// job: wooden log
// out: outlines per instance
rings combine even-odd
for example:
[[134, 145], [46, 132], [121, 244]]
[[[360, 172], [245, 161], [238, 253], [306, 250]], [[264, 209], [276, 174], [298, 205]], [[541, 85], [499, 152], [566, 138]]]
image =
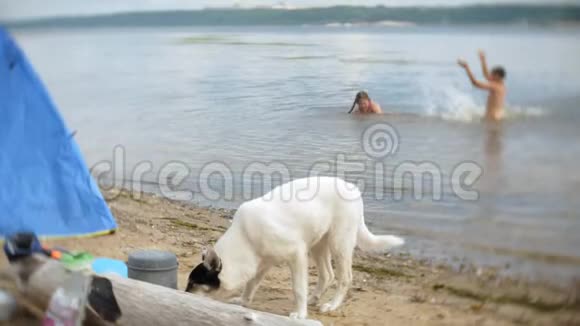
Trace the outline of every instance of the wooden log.
[[[111, 280], [115, 296], [122, 312], [122, 317], [117, 324], [124, 325], [152, 326], [165, 325], [183, 325], [216, 326], [246, 325], [259, 326], [313, 326], [323, 325], [319, 322], [311, 320], [296, 320], [283, 316], [251, 310], [240, 306], [227, 304], [192, 294], [135, 280], [112, 276], [107, 278]], [[45, 308], [51, 295], [58, 286], [64, 282], [70, 273], [60, 264], [54, 261], [46, 261], [28, 278], [26, 287], [28, 293], [35, 296], [41, 307]]]

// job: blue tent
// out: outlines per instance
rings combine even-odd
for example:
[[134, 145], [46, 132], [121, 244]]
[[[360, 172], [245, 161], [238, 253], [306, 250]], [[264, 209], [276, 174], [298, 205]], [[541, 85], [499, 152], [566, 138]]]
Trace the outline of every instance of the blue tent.
[[86, 165], [77, 144], [42, 83], [23, 52], [6, 30], [0, 28], [0, 238], [16, 232], [31, 231], [40, 236], [61, 237], [102, 234], [114, 231], [117, 227], [113, 217]]

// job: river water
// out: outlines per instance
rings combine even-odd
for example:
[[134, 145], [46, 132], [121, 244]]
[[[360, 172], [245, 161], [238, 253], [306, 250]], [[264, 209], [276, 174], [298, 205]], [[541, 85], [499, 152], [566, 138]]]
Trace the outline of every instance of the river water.
[[[99, 179], [117, 180], [115, 184], [130, 187], [139, 185], [178, 199], [232, 208], [242, 201], [259, 195], [280, 182], [314, 173], [338, 175], [360, 184], [364, 191], [367, 220], [373, 231], [400, 234], [409, 240], [403, 250], [417, 256], [461, 263], [497, 266], [511, 273], [563, 283], [580, 276], [580, 174], [579, 169], [580, 29], [572, 27], [551, 28], [503, 27], [359, 27], [161, 28], [12, 30], [41, 76], [75, 135], [89, 164]], [[508, 95], [507, 119], [497, 126], [481, 123], [486, 94], [473, 89], [455, 62], [458, 57], [467, 58], [476, 74], [481, 77], [476, 50], [487, 49], [490, 65], [500, 64], [506, 66]], [[357, 90], [364, 89], [388, 112], [382, 116], [364, 117], [347, 114]], [[272, 182], [261, 180], [255, 171], [274, 177]], [[115, 173], [103, 173], [114, 165]]]

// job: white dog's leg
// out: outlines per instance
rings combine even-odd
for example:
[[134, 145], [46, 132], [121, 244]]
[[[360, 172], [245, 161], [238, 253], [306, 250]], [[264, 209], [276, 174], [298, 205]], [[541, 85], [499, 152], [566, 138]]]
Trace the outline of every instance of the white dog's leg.
[[332, 267], [330, 250], [325, 239], [320, 243], [312, 249], [312, 254], [318, 269], [318, 280], [316, 288], [314, 292], [310, 296], [308, 302], [309, 305], [317, 305], [320, 299], [324, 294], [334, 278], [334, 273]]
[[331, 302], [322, 305], [320, 311], [324, 313], [327, 312], [336, 310], [342, 303], [349, 289], [352, 282], [352, 249], [349, 251], [346, 247], [344, 251], [335, 256], [335, 261], [337, 265], [337, 276], [338, 284], [336, 293], [334, 297]]
[[332, 264], [332, 258], [330, 250], [331, 249], [327, 247], [327, 250], [325, 263], [326, 269], [329, 273], [329, 275], [327, 287], [331, 285], [335, 278], [335, 276]]
[[290, 314], [290, 318], [301, 319], [305, 319], [307, 316], [307, 305], [308, 283], [308, 258], [305, 251], [300, 251], [293, 260], [289, 262], [292, 275], [293, 288], [295, 299], [296, 310]]
[[271, 264], [264, 264], [259, 268], [257, 273], [255, 277], [247, 283], [242, 296], [242, 305], [246, 306], [252, 303], [255, 294], [261, 282], [264, 278], [266, 274], [271, 267]]

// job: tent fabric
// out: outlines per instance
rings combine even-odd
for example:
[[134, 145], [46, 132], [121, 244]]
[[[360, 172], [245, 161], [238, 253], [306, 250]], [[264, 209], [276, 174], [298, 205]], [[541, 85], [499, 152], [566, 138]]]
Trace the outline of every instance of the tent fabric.
[[0, 26], [0, 236], [4, 237], [15, 232], [29, 231], [45, 237], [65, 237], [109, 233], [118, 227], [85, 163], [79, 148], [47, 91], [23, 52], [7, 31]]

